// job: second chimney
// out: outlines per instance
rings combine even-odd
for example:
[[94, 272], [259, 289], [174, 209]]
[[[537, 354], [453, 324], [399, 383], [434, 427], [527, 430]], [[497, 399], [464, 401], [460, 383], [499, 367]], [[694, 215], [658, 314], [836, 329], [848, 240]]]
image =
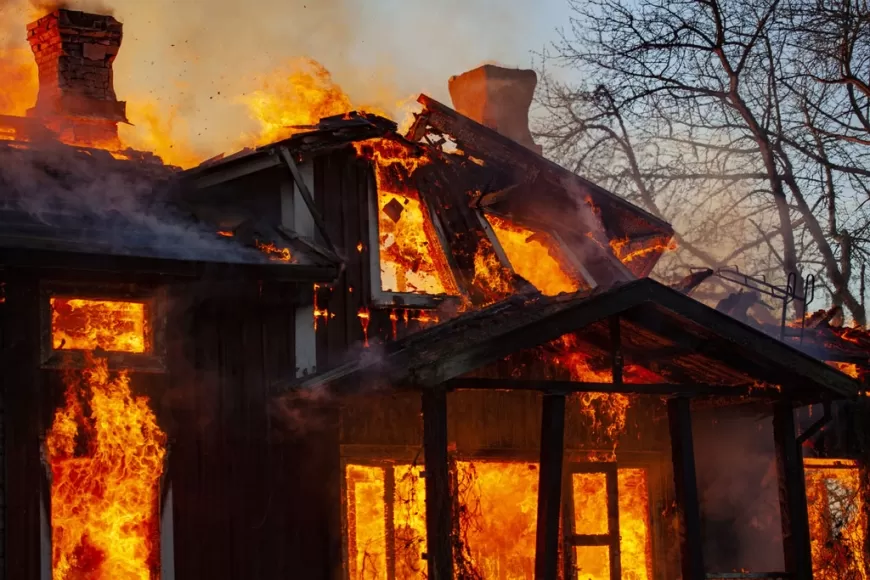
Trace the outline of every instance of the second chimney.
[[534, 143], [529, 127], [529, 112], [537, 82], [537, 74], [531, 70], [510, 69], [491, 65], [485, 65], [449, 79], [448, 87], [453, 104], [456, 111], [512, 139], [541, 155], [542, 148]]
[[36, 105], [27, 115], [39, 118], [65, 142], [83, 145], [92, 145], [104, 147], [119, 146], [117, 122], [126, 122], [126, 103], [117, 101], [114, 90], [112, 65], [122, 41], [122, 24], [113, 17], [63, 9], [58, 9], [27, 26], [28, 40], [36, 59], [39, 75], [39, 91]]

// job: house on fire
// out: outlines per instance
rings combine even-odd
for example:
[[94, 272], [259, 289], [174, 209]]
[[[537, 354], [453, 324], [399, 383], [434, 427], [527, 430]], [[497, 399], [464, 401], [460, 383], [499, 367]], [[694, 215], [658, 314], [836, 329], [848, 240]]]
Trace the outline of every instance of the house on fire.
[[[854, 457], [823, 457], [808, 447], [831, 417], [832, 404], [859, 398], [861, 384], [828, 363], [822, 344], [739, 320], [688, 296], [703, 274], [671, 288], [647, 277], [674, 234], [669, 224], [542, 157], [527, 128], [535, 73], [485, 66], [449, 80], [454, 110], [424, 95], [412, 129], [402, 136], [388, 119], [361, 112], [326, 118], [280, 142], [213, 159], [183, 173], [144, 153], [118, 149], [114, 127], [126, 114], [111, 88], [111, 64], [121, 41], [121, 25], [114, 18], [59, 9], [29, 27], [40, 69], [40, 100], [27, 118], [0, 118], [0, 343], [2, 347], [3, 575], [14, 580], [97, 578], [515, 579], [648, 580], [866, 578], [866, 512]], [[866, 374], [868, 352], [853, 349], [848, 362]]]

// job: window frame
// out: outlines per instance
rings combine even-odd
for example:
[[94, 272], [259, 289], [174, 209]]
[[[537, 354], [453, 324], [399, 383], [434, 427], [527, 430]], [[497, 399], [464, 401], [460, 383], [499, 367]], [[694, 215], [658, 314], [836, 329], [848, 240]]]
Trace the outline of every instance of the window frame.
[[58, 282], [42, 282], [40, 286], [40, 360], [42, 369], [51, 369], [84, 368], [85, 362], [84, 351], [75, 349], [57, 350], [53, 349], [51, 298], [59, 298], [138, 302], [146, 304], [146, 334], [150, 340], [151, 352], [139, 353], [117, 352], [102, 352], [99, 356], [106, 358], [110, 369], [124, 369], [134, 372], [167, 373], [165, 336], [166, 328], [166, 291], [164, 287], [129, 284], [89, 284]]
[[442, 227], [430, 203], [421, 195], [419, 199], [433, 227], [440, 248], [444, 255], [450, 273], [459, 292], [456, 296], [445, 294], [439, 295], [411, 292], [398, 292], [382, 290], [380, 259], [379, 194], [373, 171], [367, 180], [368, 234], [368, 243], [370, 275], [370, 294], [373, 308], [391, 308], [402, 307], [426, 310], [438, 308], [442, 303], [452, 300], [461, 300], [465, 292], [463, 288], [457, 267]]

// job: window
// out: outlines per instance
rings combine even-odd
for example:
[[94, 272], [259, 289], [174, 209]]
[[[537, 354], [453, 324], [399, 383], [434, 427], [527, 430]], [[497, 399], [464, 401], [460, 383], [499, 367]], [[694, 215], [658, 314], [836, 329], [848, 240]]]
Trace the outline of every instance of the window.
[[857, 580], [867, 579], [864, 573], [865, 558], [864, 547], [867, 534], [867, 517], [864, 509], [861, 491], [861, 473], [857, 462], [848, 460], [805, 459], [805, 477], [811, 537], [811, 546], [814, 577], [822, 579], [833, 578], [853, 578]]
[[346, 563], [349, 580], [409, 580], [426, 578], [426, 563], [424, 559], [426, 531], [425, 510], [425, 483], [421, 475], [423, 468], [409, 464], [377, 463], [347, 463], [345, 467]]
[[164, 321], [162, 293], [157, 290], [116, 286], [106, 287], [77, 287], [62, 285], [51, 285], [43, 288], [43, 366], [50, 368], [84, 365], [84, 353], [90, 352], [106, 358], [112, 367], [138, 371], [164, 371], [162, 342]]

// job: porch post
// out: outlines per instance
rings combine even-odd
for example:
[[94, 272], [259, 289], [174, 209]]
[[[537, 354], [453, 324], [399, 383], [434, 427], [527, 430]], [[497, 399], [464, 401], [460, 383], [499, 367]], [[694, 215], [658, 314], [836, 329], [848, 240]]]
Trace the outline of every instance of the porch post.
[[452, 508], [449, 479], [446, 392], [444, 388], [437, 387], [425, 389], [422, 395], [424, 453], [426, 498], [427, 551], [428, 578], [432, 580], [453, 580], [452, 543]]
[[696, 478], [690, 403], [688, 398], [678, 397], [668, 400], [668, 413], [677, 506], [680, 514], [681, 533], [680, 537], [682, 580], [705, 580], [699, 503]]
[[539, 481], [537, 513], [535, 571], [535, 580], [557, 580], [558, 567], [559, 522], [562, 490], [565, 413], [565, 395], [545, 394], [543, 398], [541, 432]]
[[780, 502], [785, 570], [797, 580], [813, 580], [812, 562], [805, 479], [802, 452], [796, 439], [794, 417], [792, 403], [787, 400], [775, 403], [773, 423], [780, 496]]

